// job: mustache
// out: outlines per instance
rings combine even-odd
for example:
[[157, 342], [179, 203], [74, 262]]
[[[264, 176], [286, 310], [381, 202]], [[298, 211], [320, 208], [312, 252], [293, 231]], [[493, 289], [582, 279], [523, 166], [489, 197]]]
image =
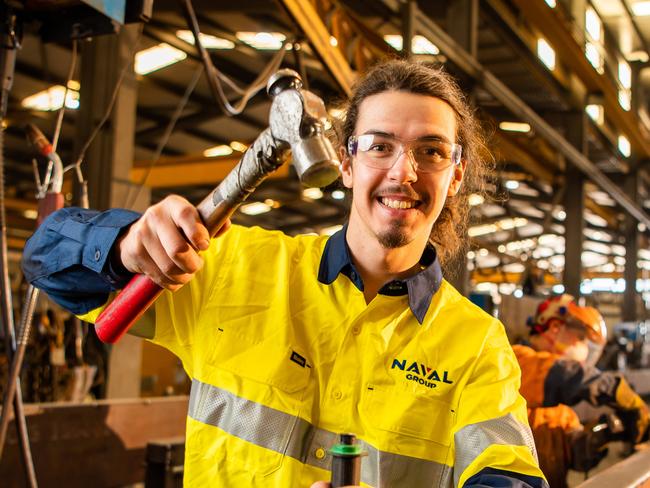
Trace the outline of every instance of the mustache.
[[386, 196], [395, 196], [397, 195], [414, 200], [420, 201], [424, 203], [428, 203], [428, 196], [418, 194], [411, 186], [407, 185], [395, 185], [387, 187], [375, 191], [372, 196], [375, 198]]

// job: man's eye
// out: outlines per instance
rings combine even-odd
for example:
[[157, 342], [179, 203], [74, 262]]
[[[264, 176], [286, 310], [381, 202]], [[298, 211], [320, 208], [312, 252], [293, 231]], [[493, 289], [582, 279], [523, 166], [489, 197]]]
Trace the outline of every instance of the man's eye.
[[376, 143], [372, 145], [371, 145], [369, 149], [370, 151], [383, 152], [387, 152], [391, 151], [391, 146], [385, 143]]
[[439, 157], [444, 158], [444, 152], [440, 147], [436, 146], [423, 146], [419, 148], [418, 153], [419, 153], [424, 156], [431, 157]]

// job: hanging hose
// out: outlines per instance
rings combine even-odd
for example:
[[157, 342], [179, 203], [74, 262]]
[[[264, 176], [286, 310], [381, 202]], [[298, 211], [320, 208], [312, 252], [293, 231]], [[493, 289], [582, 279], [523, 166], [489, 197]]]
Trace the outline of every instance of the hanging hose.
[[[10, 282], [9, 278], [6, 231], [4, 163], [4, 127], [0, 127], [0, 265], [1, 269], [0, 275], [2, 294], [0, 305], [3, 320], [6, 355], [11, 360], [16, 347]], [[7, 113], [9, 92], [13, 83], [13, 78], [15, 67], [16, 52], [19, 46], [18, 21], [16, 14], [7, 5], [0, 5], [0, 18], [4, 24], [0, 28], [0, 74], [1, 78], [0, 95], [0, 121], [4, 121]], [[7, 417], [7, 424], [12, 403], [21, 452], [24, 463], [25, 473], [29, 486], [33, 488], [38, 487], [30, 446], [22, 400], [22, 394], [19, 383], [15, 388], [16, 393], [13, 398], [1, 412], [3, 418]], [[6, 436], [0, 437], [0, 459]]]

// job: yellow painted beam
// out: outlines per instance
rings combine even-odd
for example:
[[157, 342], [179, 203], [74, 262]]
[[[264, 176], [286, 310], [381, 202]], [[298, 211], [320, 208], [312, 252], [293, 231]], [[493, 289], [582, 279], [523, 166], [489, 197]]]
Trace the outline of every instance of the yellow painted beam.
[[[239, 161], [241, 154], [232, 156], [213, 158], [208, 158], [201, 155], [162, 158], [153, 166], [147, 161], [136, 162], [135, 166], [131, 169], [131, 181], [137, 184], [143, 184], [151, 188], [165, 188], [198, 185], [215, 185], [226, 177]], [[268, 177], [271, 178], [288, 177], [288, 163], [285, 163]]]
[[554, 173], [560, 170], [554, 166], [554, 161], [547, 160], [539, 161], [530, 155], [531, 154], [510, 138], [500, 132], [496, 132], [492, 138], [493, 146], [493, 154], [497, 161], [511, 161], [516, 162], [538, 179], [547, 183], [552, 183], [554, 179]]
[[290, 16], [306, 35], [317, 54], [343, 91], [348, 97], [351, 93], [351, 88], [357, 74], [350, 68], [349, 64], [339, 49], [331, 45], [330, 41], [331, 35], [313, 5], [307, 0], [280, 0]]

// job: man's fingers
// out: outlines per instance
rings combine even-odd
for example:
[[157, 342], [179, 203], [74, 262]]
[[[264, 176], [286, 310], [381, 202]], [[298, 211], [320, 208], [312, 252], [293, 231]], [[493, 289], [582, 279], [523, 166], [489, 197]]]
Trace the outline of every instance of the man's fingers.
[[210, 235], [207, 229], [203, 224], [195, 207], [186, 201], [181, 204], [171, 209], [171, 217], [177, 227], [182, 230], [188, 241], [194, 248], [202, 251], [207, 249], [209, 246]]
[[131, 267], [137, 273], [144, 274], [161, 287], [174, 291], [180, 287], [191, 278], [191, 275], [178, 275], [173, 279], [171, 279], [164, 274], [157, 265], [152, 257], [147, 254], [145, 250], [144, 252], [138, 254], [137, 262], [131, 263], [125, 263], [125, 265], [131, 264], [126, 268]]
[[[157, 238], [161, 244], [167, 256], [174, 264], [178, 269], [161, 267], [168, 274], [177, 274], [179, 271], [183, 273], [194, 273], [202, 267], [203, 261], [195, 249], [187, 241], [181, 231], [172, 220], [162, 219], [156, 227]], [[161, 263], [165, 266], [169, 263]]]

